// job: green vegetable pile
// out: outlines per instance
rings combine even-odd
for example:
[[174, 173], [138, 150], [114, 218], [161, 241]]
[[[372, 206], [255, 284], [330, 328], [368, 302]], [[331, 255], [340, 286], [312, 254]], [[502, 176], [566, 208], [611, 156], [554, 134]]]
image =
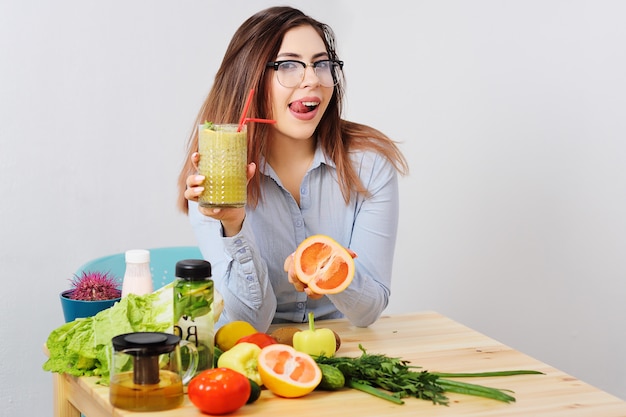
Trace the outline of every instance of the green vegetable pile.
[[[404, 404], [403, 398], [414, 397], [431, 401], [435, 404], [448, 405], [448, 398], [446, 392], [457, 393], [488, 398], [505, 402], [514, 402], [515, 398], [504, 390], [447, 379], [459, 377], [483, 377], [504, 376], [528, 374], [543, 374], [539, 371], [521, 370], [474, 373], [439, 373], [423, 371], [414, 371], [417, 367], [408, 365], [408, 361], [379, 354], [368, 354], [360, 344], [361, 356], [356, 358], [344, 357], [328, 357], [324, 356], [316, 357], [316, 362], [320, 365], [324, 375], [329, 376], [329, 380], [338, 381], [337, 374], [327, 368], [331, 366], [340, 371], [345, 380], [345, 386], [362, 391], [397, 404]], [[329, 383], [324, 387], [327, 389], [339, 389], [342, 385]]]
[[123, 298], [111, 308], [102, 311], [92, 317], [80, 318], [65, 324], [52, 331], [47, 340], [46, 345], [49, 352], [49, 358], [43, 365], [43, 370], [59, 373], [65, 373], [75, 376], [101, 376], [100, 384], [108, 385], [109, 379], [109, 359], [111, 347], [111, 339], [120, 334], [148, 331], [153, 332], [172, 332], [173, 327], [173, 284], [169, 284], [155, 292], [144, 296], [138, 296], [131, 294]]

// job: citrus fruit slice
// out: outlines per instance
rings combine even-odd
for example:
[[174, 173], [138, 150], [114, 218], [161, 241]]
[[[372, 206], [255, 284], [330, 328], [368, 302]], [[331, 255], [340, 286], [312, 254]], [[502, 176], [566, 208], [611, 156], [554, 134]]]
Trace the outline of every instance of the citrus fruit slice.
[[318, 385], [322, 378], [322, 372], [312, 357], [305, 353], [299, 352], [294, 349], [290, 346], [282, 344], [273, 344], [263, 348], [258, 358], [258, 369], [264, 386], [278, 396], [289, 398], [294, 398], [306, 395], [313, 391]]
[[257, 333], [257, 330], [249, 323], [245, 321], [233, 321], [224, 325], [218, 329], [215, 335], [215, 343], [218, 347], [218, 348], [224, 352], [232, 348], [242, 337]]
[[294, 267], [297, 277], [303, 282], [314, 292], [318, 294], [336, 294], [346, 289], [353, 280], [355, 268], [354, 261], [350, 253], [342, 246], [329, 236], [317, 234], [309, 237], [300, 243], [294, 254]]

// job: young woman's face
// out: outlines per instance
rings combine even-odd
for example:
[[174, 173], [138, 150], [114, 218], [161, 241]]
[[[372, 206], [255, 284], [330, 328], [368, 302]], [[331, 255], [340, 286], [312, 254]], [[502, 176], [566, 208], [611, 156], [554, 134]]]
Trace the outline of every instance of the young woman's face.
[[[273, 117], [277, 122], [274, 126], [276, 133], [295, 139], [307, 139], [311, 138], [326, 109], [334, 91], [334, 87], [326, 87], [322, 85], [312, 66], [307, 66], [302, 81], [292, 87], [284, 87], [279, 81], [277, 71], [272, 70], [271, 93], [272, 100], [271, 104]], [[319, 34], [310, 26], [302, 26], [290, 30], [285, 34], [278, 54], [273, 61], [295, 60], [303, 62], [309, 65], [315, 62], [329, 58], [323, 41]]]

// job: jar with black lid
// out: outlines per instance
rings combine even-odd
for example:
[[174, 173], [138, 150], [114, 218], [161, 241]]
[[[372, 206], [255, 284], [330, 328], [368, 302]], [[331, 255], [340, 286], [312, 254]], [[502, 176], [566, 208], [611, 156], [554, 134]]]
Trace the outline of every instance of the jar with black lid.
[[183, 339], [195, 344], [198, 351], [198, 360], [197, 373], [213, 367], [214, 343], [214, 319], [213, 310], [214, 284], [211, 277], [211, 265], [208, 261], [195, 259], [177, 261], [176, 268], [176, 279], [174, 289], [174, 333], [178, 335]]

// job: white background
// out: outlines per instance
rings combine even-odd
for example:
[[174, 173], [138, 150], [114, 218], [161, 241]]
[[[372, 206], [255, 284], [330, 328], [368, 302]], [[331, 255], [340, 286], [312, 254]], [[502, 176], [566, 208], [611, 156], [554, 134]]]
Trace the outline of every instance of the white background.
[[559, 1], [440, 1], [271, 1], [59, 0], [2, 0], [0, 6], [0, 260], [1, 284], [0, 403], [6, 416], [42, 416], [52, 414], [51, 375], [41, 370], [45, 358], [41, 348], [49, 333], [63, 322], [58, 293], [67, 288], [74, 271], [86, 260], [123, 250], [195, 243], [186, 217], [175, 210], [176, 178], [182, 162], [186, 138], [232, 34], [247, 17], [266, 6], [289, 3], [334, 27], [348, 82], [347, 118], [377, 127], [399, 141], [412, 170], [401, 182], [401, 220], [389, 313], [436, 310], [626, 400], [626, 255], [626, 81], [625, 24], [626, 2], [597, 0]]

